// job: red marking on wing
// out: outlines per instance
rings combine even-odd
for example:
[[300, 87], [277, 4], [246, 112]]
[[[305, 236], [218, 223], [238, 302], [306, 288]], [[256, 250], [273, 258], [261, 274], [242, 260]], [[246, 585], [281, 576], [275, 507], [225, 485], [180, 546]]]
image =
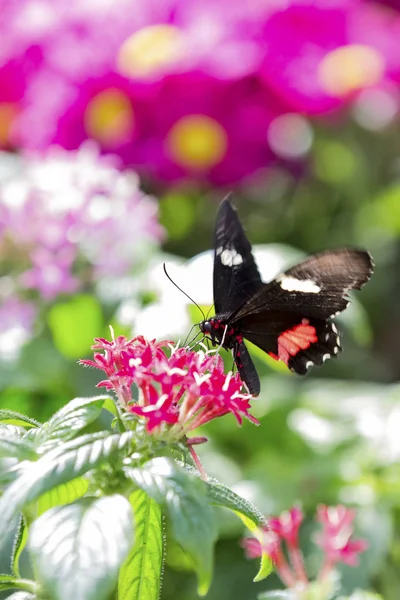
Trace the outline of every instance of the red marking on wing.
[[284, 332], [278, 337], [278, 358], [287, 364], [292, 356], [295, 356], [299, 351], [307, 349], [311, 344], [318, 341], [318, 337], [316, 333], [316, 329], [314, 327], [307, 324], [300, 324], [291, 329]]

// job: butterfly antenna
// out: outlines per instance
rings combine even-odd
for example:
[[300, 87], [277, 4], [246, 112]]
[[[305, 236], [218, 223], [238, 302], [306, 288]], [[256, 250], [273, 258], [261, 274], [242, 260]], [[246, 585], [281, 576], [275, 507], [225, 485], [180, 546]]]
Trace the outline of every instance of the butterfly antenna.
[[169, 275], [166, 269], [166, 265], [167, 264], [163, 263], [163, 268], [165, 273], [167, 277], [175, 287], [185, 295], [194, 305], [198, 308], [202, 315], [204, 320], [206, 320], [206, 317], [203, 311], [199, 305], [185, 292], [175, 283]]

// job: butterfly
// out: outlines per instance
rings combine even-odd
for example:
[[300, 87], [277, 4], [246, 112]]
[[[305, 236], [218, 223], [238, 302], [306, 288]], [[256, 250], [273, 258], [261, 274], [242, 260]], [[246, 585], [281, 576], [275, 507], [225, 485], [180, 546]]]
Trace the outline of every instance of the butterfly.
[[199, 323], [201, 332], [210, 337], [212, 344], [231, 351], [239, 373], [250, 394], [257, 396], [260, 391], [260, 380], [244, 340], [248, 340], [277, 360], [283, 361], [293, 372], [304, 376], [312, 365], [320, 365], [341, 351], [339, 332], [331, 319], [346, 308], [349, 302], [347, 291], [361, 288], [370, 278], [373, 272], [373, 262], [369, 253], [363, 250], [345, 248], [323, 252], [312, 256], [299, 264], [280, 274], [268, 284], [262, 281], [252, 253], [252, 247], [245, 234], [229, 195], [220, 205], [217, 216], [214, 239], [214, 260], [213, 283], [215, 316]]

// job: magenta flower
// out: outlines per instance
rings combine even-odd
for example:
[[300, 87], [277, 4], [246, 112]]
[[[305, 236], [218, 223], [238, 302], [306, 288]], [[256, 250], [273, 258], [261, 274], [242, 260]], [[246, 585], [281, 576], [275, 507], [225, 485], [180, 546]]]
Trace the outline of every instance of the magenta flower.
[[[315, 537], [324, 552], [324, 560], [315, 582], [310, 582], [305, 570], [304, 561], [299, 545], [298, 534], [303, 517], [301, 509], [295, 507], [277, 517], [270, 519], [267, 526], [257, 532], [255, 537], [242, 539], [242, 545], [245, 549], [248, 558], [256, 558], [265, 553], [273, 560], [277, 573], [287, 588], [293, 588], [299, 590], [320, 589], [321, 597], [325, 597], [321, 590], [329, 587], [335, 565], [340, 562], [353, 566], [357, 564], [359, 554], [367, 549], [367, 542], [363, 540], [354, 540], [352, 536], [354, 532], [353, 522], [356, 512], [341, 505], [334, 507], [322, 506], [318, 507], [317, 520], [323, 524], [323, 531]], [[283, 541], [287, 547], [288, 561], [282, 548]]]
[[[110, 342], [103, 339], [96, 339], [94, 360], [82, 360], [80, 363], [102, 369], [108, 377], [97, 385], [114, 391], [121, 405], [129, 412], [144, 420], [148, 432], [165, 440], [179, 440], [191, 431], [213, 419], [232, 413], [240, 425], [244, 416], [257, 425], [257, 420], [250, 415], [250, 395], [241, 393], [242, 383], [238, 374], [224, 373], [223, 362], [220, 356], [200, 351], [196, 352], [174, 346], [169, 342], [148, 341], [140, 336], [130, 340], [121, 336]], [[139, 390], [138, 401], [134, 400], [132, 394], [132, 384]], [[198, 443], [199, 439], [195, 438], [187, 443]]]

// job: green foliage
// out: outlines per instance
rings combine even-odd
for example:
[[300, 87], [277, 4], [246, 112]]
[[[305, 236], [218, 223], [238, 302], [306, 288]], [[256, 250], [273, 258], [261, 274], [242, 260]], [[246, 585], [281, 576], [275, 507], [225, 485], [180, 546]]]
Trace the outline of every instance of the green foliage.
[[119, 569], [133, 542], [133, 523], [131, 507], [127, 499], [119, 494], [95, 499], [87, 497], [65, 506], [52, 508], [39, 517], [33, 524], [30, 532], [29, 547], [32, 554], [39, 580], [51, 597], [57, 600], [100, 600], [107, 599], [116, 583]]
[[195, 476], [187, 473], [173, 461], [166, 458], [157, 458], [147, 463], [140, 469], [130, 469], [125, 471], [130, 478], [145, 492], [165, 509], [170, 520], [173, 536], [182, 548], [189, 554], [193, 561], [193, 565], [199, 576], [199, 592], [202, 596], [207, 590], [211, 582], [213, 545], [216, 537], [216, 530], [214, 516], [207, 498], [207, 491], [204, 483]]
[[135, 533], [136, 541], [120, 570], [118, 581], [118, 600], [158, 600], [160, 592], [163, 563], [163, 545], [164, 541], [163, 528], [163, 519], [160, 506], [142, 490], [137, 490], [130, 495], [135, 523]]
[[[116, 600], [155, 600], [159, 597], [163, 566], [165, 537], [163, 521], [165, 516], [173, 542], [181, 548], [191, 569], [198, 575], [198, 593], [205, 595], [211, 582], [214, 543], [217, 535], [215, 516], [212, 505], [228, 508], [253, 529], [264, 523], [261, 514], [247, 501], [216, 481], [203, 482], [195, 469], [184, 468], [170, 457], [162, 456], [166, 450], [161, 443], [150, 439], [145, 430], [136, 428], [135, 420], [118, 421], [122, 432], [116, 433], [111, 429], [88, 433], [81, 431], [110, 411], [111, 398], [100, 396], [91, 398], [76, 398], [58, 411], [45, 423], [35, 426], [21, 415], [16, 426], [14, 414], [7, 414], [7, 424], [0, 424], [0, 455], [13, 462], [5, 468], [5, 473], [13, 476], [4, 480], [4, 492], [0, 499], [0, 549], [5, 553], [10, 536], [15, 536], [10, 559], [13, 576], [5, 575], [0, 581], [0, 589], [14, 589], [57, 600], [107, 600], [113, 593]], [[22, 578], [24, 557], [28, 555], [32, 563], [35, 581]], [[271, 565], [262, 564], [262, 574], [267, 576]]]

